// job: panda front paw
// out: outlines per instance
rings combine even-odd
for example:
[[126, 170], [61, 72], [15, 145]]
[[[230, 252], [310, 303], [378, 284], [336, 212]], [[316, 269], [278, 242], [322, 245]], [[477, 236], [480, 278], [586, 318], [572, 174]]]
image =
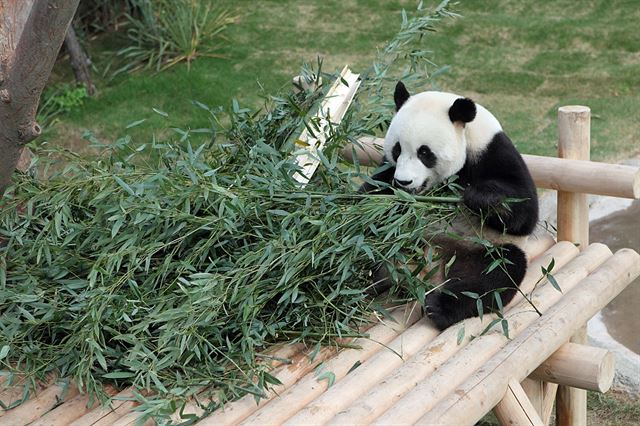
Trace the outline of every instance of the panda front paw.
[[473, 211], [487, 212], [488, 210], [498, 208], [505, 198], [503, 194], [494, 190], [487, 190], [487, 188], [483, 188], [472, 185], [466, 188], [463, 194], [463, 201], [466, 206]]
[[446, 306], [440, 293], [434, 291], [426, 296], [425, 301], [425, 308], [426, 314], [429, 318], [440, 331], [445, 330], [456, 322], [451, 316]]

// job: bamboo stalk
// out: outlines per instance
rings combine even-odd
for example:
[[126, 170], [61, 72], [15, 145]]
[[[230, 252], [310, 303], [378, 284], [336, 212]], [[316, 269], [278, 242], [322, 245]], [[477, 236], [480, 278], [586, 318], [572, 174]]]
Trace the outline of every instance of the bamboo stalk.
[[532, 373], [530, 377], [567, 386], [604, 393], [611, 387], [615, 373], [615, 358], [612, 352], [604, 349], [573, 343], [566, 343], [537, 368]]
[[[313, 361], [306, 355], [292, 364], [283, 367], [274, 375], [283, 385], [273, 387], [271, 392], [257, 404], [253, 396], [248, 395], [216, 411], [210, 416], [202, 420], [198, 425], [227, 425], [236, 424], [246, 419], [260, 408], [266, 405], [278, 395], [282, 394], [299, 380], [316, 368], [318, 364], [336, 353], [332, 348], [323, 348]], [[357, 339], [352, 343], [359, 345], [362, 349], [348, 349], [339, 353], [333, 360], [347, 360], [355, 354], [365, 357], [381, 349], [380, 343], [385, 344], [391, 341], [398, 333], [417, 321], [421, 315], [421, 310], [413, 304], [409, 304], [392, 311], [392, 319], [383, 323], [374, 326], [368, 331], [370, 339]], [[264, 407], [260, 411], [264, 411]]]
[[[416, 421], [449, 394], [471, 374], [482, 367], [497, 352], [510, 341], [504, 334], [499, 324], [481, 337], [475, 339], [449, 359], [428, 377], [418, 383], [414, 389], [398, 401], [373, 423], [380, 425], [395, 422], [408, 425]], [[611, 252], [604, 244], [594, 244], [553, 275], [565, 293], [577, 285], [607, 259], [611, 257]], [[527, 301], [521, 301], [506, 312], [505, 316], [508, 320], [510, 337], [517, 336], [522, 333], [532, 324], [540, 318]], [[564, 296], [546, 281], [534, 291], [531, 300], [538, 310], [543, 314]], [[506, 388], [499, 390], [500, 395], [504, 393]]]
[[599, 310], [609, 302], [640, 274], [640, 255], [629, 249], [622, 249], [610, 258], [593, 273], [562, 298], [542, 317], [511, 341], [468, 379], [431, 410], [418, 420], [417, 425], [448, 424], [472, 424], [481, 419], [489, 407], [498, 403], [511, 379], [522, 380], [532, 371], [568, 340], [573, 333]]
[[510, 381], [505, 394], [499, 403], [494, 407], [493, 412], [502, 425], [525, 426], [543, 426], [543, 423], [538, 413], [527, 396], [520, 383], [512, 379]]
[[[468, 319], [456, 326], [451, 327], [443, 332], [430, 343], [421, 348], [418, 353], [384, 379], [381, 385], [372, 387], [331, 420], [330, 424], [364, 424], [372, 421], [418, 384], [422, 380], [438, 368], [448, 359], [462, 348], [467, 345], [473, 335], [480, 334], [494, 316], [485, 314], [483, 321], [476, 317]], [[561, 268], [574, 258], [578, 252], [577, 248], [571, 244], [566, 242], [555, 245], [544, 254], [532, 262], [521, 285], [523, 293], [531, 292], [540, 277], [540, 267], [548, 265], [551, 259], [555, 259], [556, 267]], [[463, 326], [465, 331], [463, 338], [459, 340], [459, 332]], [[520, 294], [514, 298], [514, 303], [524, 300]]]
[[[558, 128], [559, 132], [558, 157], [573, 160], [589, 160], [590, 154], [590, 108], [582, 106], [566, 106], [558, 109]], [[583, 193], [575, 193], [559, 191], [557, 197], [557, 220], [558, 240], [564, 240], [576, 243], [581, 249], [587, 245], [589, 240], [589, 228], [587, 194]], [[557, 417], [556, 421], [559, 426], [586, 426], [587, 395], [585, 390], [559, 386], [556, 397]], [[586, 322], [569, 341], [577, 343], [586, 343]]]
[[[629, 166], [587, 161], [581, 159], [557, 158], [523, 154], [522, 156], [532, 176], [537, 187], [560, 191], [602, 195], [635, 199], [640, 198], [640, 168]], [[354, 162], [354, 157], [362, 165], [374, 166], [379, 164], [383, 161], [382, 146], [385, 140], [375, 137], [365, 136], [358, 139], [359, 144], [347, 144], [341, 152], [342, 156], [349, 161]]]

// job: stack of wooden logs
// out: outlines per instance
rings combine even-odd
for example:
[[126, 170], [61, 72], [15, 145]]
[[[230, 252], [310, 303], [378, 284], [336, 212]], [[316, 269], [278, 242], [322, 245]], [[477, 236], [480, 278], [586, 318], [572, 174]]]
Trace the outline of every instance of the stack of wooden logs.
[[[509, 326], [509, 339], [498, 324], [490, 325], [495, 315], [468, 319], [440, 333], [422, 316], [420, 307], [412, 303], [392, 309], [393, 321], [381, 320], [367, 329], [368, 337], [350, 342], [359, 349], [324, 348], [312, 358], [310, 349], [298, 344], [274, 348], [274, 359], [289, 360], [275, 365], [273, 373], [283, 384], [272, 387], [267, 397], [258, 403], [249, 394], [199, 421], [200, 425], [329, 424], [438, 424], [455, 425], [474, 424], [492, 409], [502, 424], [541, 425], [549, 423], [557, 393], [558, 397], [557, 417], [561, 425], [580, 425], [586, 422], [586, 389], [604, 393], [612, 384], [614, 373], [613, 356], [607, 351], [585, 345], [584, 327], [587, 321], [607, 304], [640, 274], [640, 254], [626, 248], [613, 254], [605, 245], [588, 242], [588, 210], [585, 193], [640, 198], [640, 170], [629, 167], [588, 162], [589, 112], [586, 107], [562, 107], [559, 116], [561, 158], [524, 156], [538, 186], [558, 190], [558, 244], [547, 234], [531, 240], [527, 249], [530, 265], [519, 295], [504, 309]], [[77, 388], [54, 383], [41, 390], [36, 397], [8, 411], [0, 411], [0, 424], [134, 425], [142, 415], [136, 411], [131, 388], [116, 394], [110, 407], [87, 406], [88, 396], [78, 394]], [[344, 155], [365, 164], [379, 162], [379, 139], [363, 138], [359, 146], [346, 147]], [[178, 423], [189, 415], [200, 416], [211, 399], [207, 390], [172, 418]], [[4, 390], [0, 386], [0, 399], [6, 404], [20, 397], [21, 387], [12, 385]], [[542, 270], [554, 260], [553, 276], [563, 292], [556, 290]], [[313, 156], [305, 155], [304, 164], [313, 167]], [[321, 149], [322, 139], [313, 142], [313, 149]], [[344, 96], [353, 96], [354, 90], [342, 90]], [[531, 301], [542, 315], [532, 308]]]

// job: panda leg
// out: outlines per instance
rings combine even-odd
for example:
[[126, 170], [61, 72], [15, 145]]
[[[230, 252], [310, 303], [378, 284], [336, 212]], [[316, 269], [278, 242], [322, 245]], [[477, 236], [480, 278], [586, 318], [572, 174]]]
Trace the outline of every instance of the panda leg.
[[[527, 261], [525, 253], [515, 245], [506, 244], [501, 246], [504, 258], [507, 262], [488, 273], [485, 272], [493, 261], [492, 257], [486, 255], [486, 249], [481, 247], [463, 248], [458, 247], [455, 251], [456, 259], [446, 275], [447, 281], [442, 288], [446, 291], [433, 291], [427, 297], [425, 303], [426, 314], [434, 323], [438, 329], [443, 330], [464, 319], [478, 315], [476, 299], [463, 294], [463, 292], [472, 292], [481, 296], [484, 313], [497, 308], [494, 294], [496, 290], [500, 289], [499, 293], [503, 305], [509, 303], [514, 297], [526, 271]], [[449, 259], [454, 253], [446, 253], [444, 259]]]

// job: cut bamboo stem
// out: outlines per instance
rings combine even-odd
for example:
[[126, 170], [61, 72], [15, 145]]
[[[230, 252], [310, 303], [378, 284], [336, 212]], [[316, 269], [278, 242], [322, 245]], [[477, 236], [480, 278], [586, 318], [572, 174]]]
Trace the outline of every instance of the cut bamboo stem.
[[526, 426], [543, 426], [543, 423], [538, 413], [527, 396], [520, 383], [512, 379], [510, 381], [505, 394], [501, 401], [494, 407], [493, 411], [501, 425]]
[[[283, 366], [279, 372], [273, 375], [283, 384], [273, 388], [257, 405], [253, 396], [248, 395], [235, 402], [228, 404], [200, 422], [199, 425], [227, 425], [236, 424], [246, 419], [259, 409], [261, 413], [269, 406], [269, 402], [278, 395], [282, 394], [299, 380], [315, 369], [320, 363], [336, 353], [332, 348], [323, 348], [317, 356], [312, 360], [307, 355], [288, 366]], [[421, 315], [421, 309], [412, 303], [392, 311], [392, 318], [372, 327], [368, 331], [369, 339], [356, 339], [353, 344], [359, 345], [361, 349], [348, 349], [341, 352], [331, 361], [337, 364], [347, 363], [354, 353], [358, 356], [367, 357], [381, 348], [380, 343], [385, 344], [389, 342], [400, 332], [417, 321]], [[319, 359], [325, 351], [329, 351], [323, 359]], [[271, 419], [267, 423], [274, 423]]]
[[[396, 422], [402, 424], [412, 424], [444, 398], [455, 391], [456, 387], [475, 371], [480, 368], [497, 352], [509, 342], [500, 325], [496, 325], [484, 335], [474, 340], [449, 359], [435, 371], [423, 380], [409, 393], [401, 399], [373, 423], [380, 425]], [[603, 244], [594, 244], [553, 275], [565, 293], [576, 286], [600, 265], [611, 256], [611, 251]], [[528, 301], [522, 301], [504, 313], [509, 325], [509, 337], [518, 336], [541, 317], [533, 310]], [[531, 301], [543, 315], [564, 295], [546, 281], [533, 292]], [[502, 388], [498, 393], [503, 394], [506, 388]]]
[[[559, 132], [558, 157], [571, 160], [590, 160], [590, 108], [583, 106], [565, 106], [558, 109], [558, 128]], [[587, 198], [586, 193], [578, 193], [558, 191], [557, 198], [557, 220], [558, 240], [565, 240], [577, 244], [581, 250], [589, 243], [589, 218]], [[587, 395], [585, 390], [562, 386], [559, 386], [556, 399], [557, 412], [556, 421], [559, 426], [582, 426], [586, 425], [587, 406], [586, 408]], [[586, 322], [577, 330], [570, 340], [576, 343], [586, 343]]]
[[567, 343], [560, 348], [548, 359], [532, 372], [530, 377], [567, 386], [604, 393], [610, 389], [615, 375], [615, 357], [610, 351], [585, 345], [572, 343]]
[[633, 280], [640, 275], [640, 255], [632, 250], [624, 249], [619, 251], [579, 284], [525, 331], [511, 341], [468, 379], [415, 423], [421, 425], [444, 424], [473, 424], [482, 418], [488, 407], [495, 406], [499, 401], [506, 390], [509, 380], [523, 380], [532, 371], [568, 340], [571, 335], [583, 324], [624, 289]]
[[[384, 378], [383, 385], [375, 386], [368, 390], [359, 398], [338, 414], [331, 420], [330, 424], [362, 424], [369, 423], [380, 415], [414, 387], [470, 341], [472, 336], [480, 334], [494, 316], [486, 314], [482, 320], [477, 317], [468, 319], [463, 322], [444, 331], [430, 343], [420, 349], [418, 353], [408, 360], [405, 364], [393, 371], [391, 375]], [[556, 267], [561, 268], [574, 258], [578, 252], [577, 248], [570, 243], [564, 242], [554, 246], [532, 262], [522, 283], [521, 287], [524, 293], [530, 293], [541, 276], [540, 268], [548, 265], [551, 259], [555, 259]], [[521, 295], [517, 295], [513, 303], [523, 300]], [[459, 339], [461, 330], [464, 326], [464, 335]]]
[[[557, 158], [522, 154], [522, 156], [532, 176], [537, 187], [567, 192], [592, 194], [635, 199], [640, 198], [640, 168], [630, 166], [588, 161], [581, 159]], [[342, 156], [349, 161], [354, 162], [356, 157], [359, 164], [367, 166], [379, 165], [383, 161], [382, 146], [385, 140], [375, 137], [365, 136], [358, 139], [358, 144], [347, 144], [341, 152]]]

